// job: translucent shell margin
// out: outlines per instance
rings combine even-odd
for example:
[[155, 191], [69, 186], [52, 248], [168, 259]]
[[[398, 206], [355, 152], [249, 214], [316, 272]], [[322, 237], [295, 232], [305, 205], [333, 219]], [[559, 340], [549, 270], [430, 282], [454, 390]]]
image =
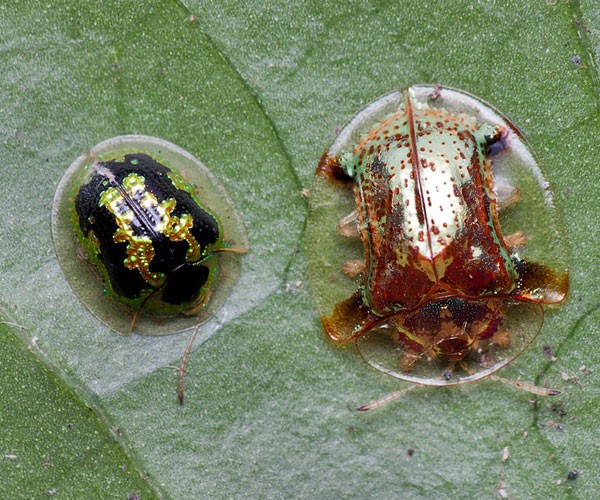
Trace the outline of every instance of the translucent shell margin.
[[[364, 276], [343, 272], [345, 264], [364, 261], [364, 248], [361, 238], [341, 235], [337, 224], [355, 209], [354, 182], [335, 177], [342, 159], [352, 155], [357, 144], [380, 122], [404, 106], [406, 91], [395, 91], [380, 97], [363, 108], [340, 130], [321, 158], [310, 192], [306, 244], [310, 287], [320, 315], [327, 327], [327, 320], [342, 321], [340, 311], [346, 309], [349, 325], [363, 320], [363, 329], [355, 335], [349, 327], [346, 335], [331, 338], [336, 342], [355, 340], [360, 353], [369, 364], [382, 372], [400, 379], [425, 385], [453, 385], [470, 382], [487, 376], [506, 365], [526, 349], [540, 330], [543, 322], [543, 304], [561, 302], [568, 291], [567, 244], [561, 215], [556, 205], [553, 192], [532, 149], [516, 126], [495, 108], [467, 92], [438, 85], [415, 85], [410, 87], [410, 98], [421, 105], [443, 109], [451, 113], [470, 115], [481, 126], [500, 127], [504, 129], [502, 140], [491, 148], [493, 187], [497, 200], [507, 198], [511, 191], [518, 192], [519, 200], [499, 209], [499, 223], [502, 236], [523, 233], [527, 241], [515, 250], [519, 260], [533, 266], [540, 266], [538, 289], [540, 300], [535, 300], [535, 290], [529, 290], [529, 297], [483, 297], [479, 300], [465, 300], [470, 315], [490, 313], [479, 322], [491, 330], [495, 318], [502, 318], [502, 328], [495, 339], [491, 337], [472, 342], [468, 348], [473, 351], [459, 362], [437, 359], [432, 354], [435, 349], [435, 339], [417, 338], [422, 345], [422, 355], [415, 357], [416, 349], [411, 349], [411, 332], [403, 333], [401, 323], [440, 325], [440, 319], [433, 316], [456, 306], [449, 300], [440, 300], [424, 309], [401, 313], [397, 321], [392, 317], [380, 318], [366, 310], [369, 306], [358, 299], [353, 307], [352, 298], [359, 297]], [[481, 326], [474, 324], [470, 330], [475, 331]]]
[[96, 161], [106, 162], [121, 158], [126, 154], [143, 153], [181, 175], [188, 185], [192, 187], [198, 200], [220, 220], [223, 232], [223, 242], [237, 252], [218, 251], [217, 278], [207, 293], [209, 299], [199, 309], [176, 315], [173, 310], [153, 307], [142, 307], [135, 324], [135, 332], [144, 335], [167, 335], [181, 332], [207, 320], [223, 305], [239, 278], [241, 271], [241, 256], [248, 248], [248, 239], [242, 223], [226, 190], [204, 164], [182, 148], [162, 139], [140, 135], [126, 135], [112, 138], [99, 143], [73, 162], [60, 181], [54, 199], [52, 211], [52, 232], [57, 259], [71, 287], [86, 308], [97, 318], [117, 333], [128, 334], [132, 320], [132, 308], [114, 299], [107, 293], [99, 272], [87, 257], [73, 226], [73, 209], [74, 199], [80, 187], [88, 182], [93, 172], [92, 166]]

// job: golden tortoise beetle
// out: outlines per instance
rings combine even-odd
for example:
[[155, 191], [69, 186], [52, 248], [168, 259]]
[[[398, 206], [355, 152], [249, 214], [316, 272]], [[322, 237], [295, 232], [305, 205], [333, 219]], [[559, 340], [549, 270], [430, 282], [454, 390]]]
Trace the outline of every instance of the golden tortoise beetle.
[[[312, 186], [307, 235], [311, 285], [325, 330], [334, 342], [355, 341], [360, 353], [370, 365], [390, 375], [417, 385], [457, 385], [489, 376], [520, 354], [538, 334], [543, 320], [542, 304], [556, 304], [565, 298], [568, 288], [565, 240], [554, 198], [528, 144], [515, 126], [494, 108], [465, 92], [440, 86], [416, 85], [404, 91], [387, 94], [368, 105], [344, 127], [322, 157]], [[514, 384], [542, 394], [550, 392], [522, 381]], [[360, 409], [376, 407], [406, 391], [402, 391]]]

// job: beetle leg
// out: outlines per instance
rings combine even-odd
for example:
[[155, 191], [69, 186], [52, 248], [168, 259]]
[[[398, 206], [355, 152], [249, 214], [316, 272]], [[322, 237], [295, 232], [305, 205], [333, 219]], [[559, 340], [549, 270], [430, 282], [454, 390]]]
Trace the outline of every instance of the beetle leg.
[[195, 316], [199, 314], [204, 307], [209, 303], [213, 293], [212, 290], [207, 290], [204, 294], [202, 299], [196, 305], [191, 308], [181, 312], [182, 316]]
[[358, 290], [346, 300], [336, 303], [330, 315], [321, 317], [324, 328], [331, 339], [336, 342], [345, 342], [356, 339], [364, 333], [374, 328], [382, 322], [382, 318], [372, 313], [368, 307], [364, 302], [361, 292]]
[[522, 248], [527, 241], [527, 237], [522, 231], [518, 231], [510, 235], [503, 237], [505, 244], [510, 248], [516, 249], [517, 248]]
[[511, 343], [511, 339], [510, 332], [506, 330], [501, 330], [494, 333], [492, 337], [493, 342], [497, 345], [503, 348], [509, 347]]
[[[353, 210], [350, 214], [341, 219], [337, 226], [337, 233], [343, 237], [352, 238], [357, 238], [360, 234], [358, 228], [358, 214], [357, 210]], [[365, 273], [366, 268], [366, 264], [364, 260], [350, 260], [345, 262], [342, 268], [343, 273], [353, 279], [360, 275]]]
[[[350, 214], [341, 219], [337, 226], [337, 233], [342, 236], [349, 238], [357, 238], [360, 234], [358, 228], [358, 214], [357, 210], [353, 210]], [[342, 268], [343, 273], [353, 279], [360, 275], [365, 273], [366, 265], [364, 260], [350, 260], [345, 262]]]
[[342, 272], [346, 275], [353, 279], [360, 275], [365, 273], [366, 268], [366, 264], [364, 260], [350, 260], [345, 262], [342, 268]]
[[496, 196], [496, 205], [498, 210], [502, 210], [515, 203], [521, 200], [522, 197], [522, 193], [520, 189], [512, 185], [508, 182], [500, 178], [496, 178], [494, 181], [494, 192]]
[[476, 372], [468, 367], [467, 363], [463, 360], [462, 360], [458, 362], [460, 367], [463, 371], [469, 375], [472, 375], [476, 373]]
[[353, 210], [350, 214], [341, 219], [337, 226], [337, 233], [342, 236], [347, 237], [359, 237], [358, 222], [358, 214], [357, 210]]
[[78, 260], [84, 261], [88, 261], [90, 259], [89, 258], [84, 248], [80, 245], [78, 245], [76, 249], [76, 255]]
[[[522, 193], [520, 189], [501, 179], [496, 179], [494, 186], [494, 191], [496, 195], [496, 206], [499, 212], [520, 201], [522, 197]], [[525, 244], [528, 238], [521, 230], [514, 233], [503, 237], [506, 246], [513, 249], [522, 248]]]
[[421, 354], [415, 353], [409, 351], [400, 357], [399, 363], [400, 365], [400, 369], [404, 372], [411, 372], [414, 368], [418, 360], [421, 359]]

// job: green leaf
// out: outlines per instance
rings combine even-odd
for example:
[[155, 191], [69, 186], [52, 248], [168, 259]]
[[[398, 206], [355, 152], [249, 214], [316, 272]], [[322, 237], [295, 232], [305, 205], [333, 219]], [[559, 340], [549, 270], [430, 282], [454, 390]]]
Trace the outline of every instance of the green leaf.
[[81, 399], [52, 373], [42, 366], [10, 330], [19, 326], [12, 324], [1, 324], [0, 329], [0, 380], [2, 384], [2, 397], [0, 401], [0, 448], [3, 454], [0, 458], [1, 492], [3, 498], [40, 498], [56, 496], [66, 498], [104, 497], [125, 498], [129, 495], [139, 495], [143, 498], [153, 497], [153, 492], [144, 474], [115, 442], [119, 431], [99, 416], [92, 407], [82, 404]]
[[[600, 48], [600, 12], [594, 2], [492, 1], [251, 2], [135, 1], [62, 2], [16, 2], [0, 5], [0, 154], [4, 179], [0, 189], [0, 314], [4, 320], [1, 357], [2, 497], [39, 497], [49, 490], [70, 499], [101, 490], [103, 497], [123, 498], [131, 492], [176, 498], [273, 497], [489, 497], [505, 493], [512, 497], [592, 497], [600, 488], [596, 413], [600, 400], [599, 297], [596, 272], [600, 255], [594, 233], [600, 204], [597, 192], [600, 150], [599, 79], [595, 65]], [[545, 381], [563, 394], [531, 404], [528, 395], [491, 381], [454, 389], [415, 390], [393, 405], [364, 415], [350, 409], [398, 388], [398, 382], [368, 368], [352, 348], [338, 350], [327, 342], [309, 292], [303, 248], [306, 201], [300, 193], [309, 186], [319, 158], [337, 129], [366, 103], [389, 90], [420, 82], [460, 87], [494, 104], [520, 126], [541, 159], [563, 211], [571, 254], [571, 290], [567, 303], [547, 311], [543, 332], [531, 348], [501, 374], [506, 377]], [[179, 145], [203, 161], [224, 184], [242, 216], [251, 242], [239, 286], [215, 320], [204, 325], [188, 366], [185, 407], [176, 403], [177, 365], [189, 338], [186, 334], [167, 337], [117, 336], [92, 317], [72, 293], [57, 264], [50, 233], [51, 206], [56, 185], [71, 162], [100, 140], [127, 133], [151, 134]], [[24, 346], [53, 371], [41, 369]], [[579, 470], [579, 479], [566, 480], [571, 469]], [[72, 420], [78, 433], [67, 431]], [[138, 473], [151, 479], [137, 482]]]

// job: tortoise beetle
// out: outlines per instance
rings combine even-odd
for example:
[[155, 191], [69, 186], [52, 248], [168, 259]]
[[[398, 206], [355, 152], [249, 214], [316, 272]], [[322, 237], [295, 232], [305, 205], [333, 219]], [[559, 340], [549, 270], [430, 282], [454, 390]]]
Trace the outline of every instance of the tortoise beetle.
[[[128, 333], [134, 325], [139, 333], [158, 335], [178, 332], [205, 320], [223, 303], [239, 275], [239, 253], [246, 252], [247, 242], [244, 231], [223, 188], [203, 164], [177, 146], [159, 139], [143, 136], [121, 136], [101, 143], [76, 160], [63, 178], [56, 194], [53, 212], [53, 229], [55, 245], [60, 264], [72, 287], [91, 312], [117, 332]], [[102, 279], [103, 287], [99, 287], [98, 276]], [[224, 266], [228, 269], [223, 273], [219, 270]]]
[[[543, 322], [542, 304], [559, 304], [567, 294], [566, 244], [559, 214], [550, 189], [528, 144], [515, 126], [497, 110], [466, 92], [437, 85], [417, 85], [383, 96], [366, 106], [337, 135], [320, 160], [311, 191], [307, 240], [310, 285], [326, 331], [334, 342], [343, 343], [354, 340], [361, 355], [370, 365], [391, 376], [420, 385], [454, 386], [489, 376], [519, 355], [537, 335]], [[542, 389], [515, 382], [532, 392], [545, 393]]]

